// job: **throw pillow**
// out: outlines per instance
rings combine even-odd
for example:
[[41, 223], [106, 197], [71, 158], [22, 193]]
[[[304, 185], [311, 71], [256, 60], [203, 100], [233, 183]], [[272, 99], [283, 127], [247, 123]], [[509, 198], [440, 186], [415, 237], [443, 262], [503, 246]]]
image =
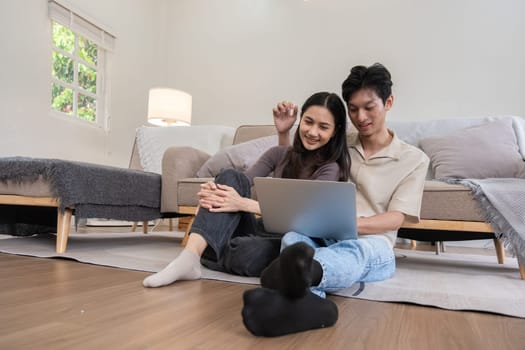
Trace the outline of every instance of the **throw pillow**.
[[420, 141], [420, 146], [429, 157], [436, 178], [450, 177], [457, 178], [472, 178], [476, 179], [493, 178], [512, 178], [523, 177], [525, 173], [525, 164], [520, 155], [515, 133], [512, 124], [512, 119], [506, 118], [496, 121], [460, 130], [448, 135], [439, 137], [430, 137]]
[[274, 146], [278, 145], [278, 141], [277, 136], [266, 136], [227, 147], [221, 150], [207, 160], [197, 172], [197, 177], [215, 177], [222, 169], [233, 168], [240, 170], [245, 170], [255, 163], [255, 162], [265, 151]]
[[213, 154], [227, 145], [231, 145], [235, 130], [233, 127], [212, 125], [197, 125], [199, 126], [150, 127], [144, 126], [137, 129], [136, 134], [136, 144], [142, 167], [146, 171], [162, 174], [162, 159], [167, 148], [174, 146], [189, 146], [200, 150], [209, 154]]

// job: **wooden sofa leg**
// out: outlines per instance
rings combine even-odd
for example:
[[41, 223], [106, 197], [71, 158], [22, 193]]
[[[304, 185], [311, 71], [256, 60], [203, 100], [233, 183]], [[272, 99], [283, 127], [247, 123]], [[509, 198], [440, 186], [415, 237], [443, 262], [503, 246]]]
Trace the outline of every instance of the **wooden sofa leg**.
[[150, 222], [146, 221], [143, 221], [143, 225], [142, 228], [143, 234], [147, 234], [148, 232], [148, 223]]
[[503, 245], [499, 239], [495, 238], [493, 239], [497, 256], [498, 264], [504, 264], [505, 256], [505, 251]]
[[525, 266], [522, 266], [524, 265], [518, 262], [519, 269], [521, 278], [523, 280], [525, 280]]
[[186, 228], [184, 236], [182, 241], [181, 244], [182, 247], [185, 247], [189, 238], [190, 233], [190, 229], [194, 220], [195, 216], [192, 216], [190, 219]]
[[66, 251], [71, 222], [72, 213], [72, 209], [66, 208], [63, 213], [60, 209], [58, 209], [57, 224], [56, 253], [63, 253]]
[[178, 220], [178, 229], [180, 230], [187, 229], [187, 225], [188, 226], [191, 219], [191, 217], [179, 217]]

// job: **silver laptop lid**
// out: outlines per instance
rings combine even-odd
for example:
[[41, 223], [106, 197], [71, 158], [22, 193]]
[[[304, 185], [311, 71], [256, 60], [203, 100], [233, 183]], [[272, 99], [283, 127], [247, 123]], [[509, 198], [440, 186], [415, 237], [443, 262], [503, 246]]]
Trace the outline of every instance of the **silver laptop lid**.
[[263, 177], [256, 177], [254, 181], [255, 189], [261, 210], [265, 231], [282, 234], [293, 231], [312, 237], [340, 239], [357, 239], [355, 186], [352, 182], [287, 179]]

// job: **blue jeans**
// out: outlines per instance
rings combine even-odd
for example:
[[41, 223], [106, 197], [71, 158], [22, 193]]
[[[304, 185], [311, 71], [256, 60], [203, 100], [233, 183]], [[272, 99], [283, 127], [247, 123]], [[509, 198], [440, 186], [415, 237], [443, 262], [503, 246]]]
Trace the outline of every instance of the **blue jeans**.
[[282, 238], [281, 249], [299, 242], [305, 242], [315, 249], [314, 259], [322, 265], [323, 275], [320, 284], [311, 288], [312, 292], [322, 297], [326, 297], [326, 292], [332, 292], [346, 288], [357, 282], [371, 282], [384, 280], [392, 277], [395, 271], [395, 259], [393, 250], [383, 238], [370, 235], [353, 240], [345, 240], [341, 241], [311, 238], [295, 232], [289, 232]]
[[[280, 240], [282, 236], [268, 233], [264, 229], [262, 221], [255, 218], [254, 214], [245, 212], [226, 212], [222, 213], [212, 212], [200, 207], [189, 232], [200, 234], [206, 241], [208, 245], [201, 258], [201, 263], [211, 269], [243, 276], [259, 276], [263, 269], [273, 261], [279, 254]], [[227, 169], [220, 172], [215, 179], [215, 183], [227, 185], [236, 189], [240, 196], [249, 198], [251, 194], [251, 185], [249, 179], [242, 172], [232, 169]]]

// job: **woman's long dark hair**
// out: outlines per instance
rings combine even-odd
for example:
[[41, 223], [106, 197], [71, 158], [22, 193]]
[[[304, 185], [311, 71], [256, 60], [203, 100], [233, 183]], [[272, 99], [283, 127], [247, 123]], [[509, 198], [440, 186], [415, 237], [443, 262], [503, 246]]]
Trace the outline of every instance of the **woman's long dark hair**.
[[327, 92], [318, 92], [309, 97], [302, 106], [300, 118], [302, 118], [306, 110], [312, 106], [321, 106], [327, 108], [333, 116], [335, 125], [334, 134], [327, 144], [316, 150], [312, 151], [307, 150], [302, 144], [300, 136], [300, 128], [298, 127], [294, 136], [293, 145], [287, 153], [283, 161], [286, 164], [283, 170], [283, 178], [308, 178], [318, 169], [322, 166], [328, 163], [335, 162], [339, 165], [340, 171], [339, 181], [348, 181], [350, 174], [350, 166], [351, 162], [346, 140], [347, 118], [346, 110], [343, 102], [336, 94]]

